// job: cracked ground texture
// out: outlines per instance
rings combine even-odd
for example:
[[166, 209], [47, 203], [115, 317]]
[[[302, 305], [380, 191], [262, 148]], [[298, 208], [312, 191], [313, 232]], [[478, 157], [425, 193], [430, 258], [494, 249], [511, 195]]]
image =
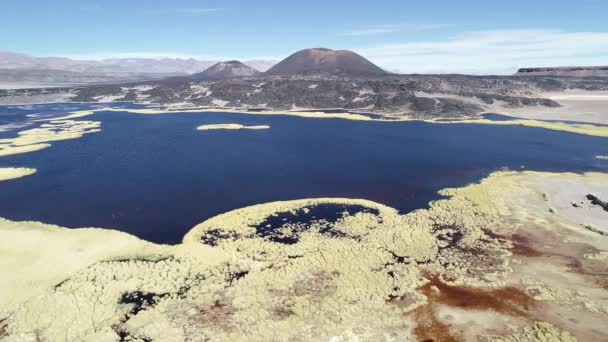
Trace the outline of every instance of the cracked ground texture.
[[[605, 323], [608, 305], [607, 260], [600, 257], [608, 248], [606, 237], [597, 233], [608, 214], [591, 206], [585, 216], [565, 205], [583, 198], [588, 190], [604, 197], [608, 174], [556, 174], [525, 172], [495, 172], [477, 184], [440, 192], [448, 198], [431, 203], [430, 208], [402, 214], [384, 205], [364, 200], [324, 198], [270, 203], [239, 209], [212, 218], [193, 228], [177, 246], [155, 245], [124, 233], [101, 229], [69, 229], [33, 222], [0, 221], [0, 341], [182, 341], [186, 340], [237, 341], [380, 340], [394, 341], [576, 341], [608, 339]], [[325, 206], [341, 207], [334, 221], [305, 215]], [[555, 190], [563, 181], [570, 185], [567, 192]]]

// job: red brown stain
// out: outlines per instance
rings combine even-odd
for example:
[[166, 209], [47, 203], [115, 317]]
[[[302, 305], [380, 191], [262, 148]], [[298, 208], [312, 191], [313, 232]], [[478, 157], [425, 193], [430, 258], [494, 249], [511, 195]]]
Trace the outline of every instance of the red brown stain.
[[[564, 244], [552, 237], [547, 237], [549, 243], [553, 243], [554, 247], [549, 251], [543, 252], [533, 247], [535, 243], [529, 236], [521, 234], [514, 234], [506, 239], [512, 242], [513, 246], [511, 250], [515, 255], [534, 258], [545, 258], [549, 263], [552, 260], [568, 268], [568, 271], [574, 273], [587, 277], [593, 283], [601, 288], [608, 289], [608, 267], [603, 263], [585, 259], [583, 255], [588, 254], [598, 253], [599, 250], [589, 245], [573, 243]], [[564, 253], [557, 252], [564, 251]]]
[[230, 321], [230, 320], [235, 313], [235, 311], [233, 307], [219, 300], [215, 300], [210, 306], [204, 307], [199, 308], [199, 311], [201, 320], [210, 325], [226, 327], [227, 326], [226, 322]]
[[291, 307], [285, 306], [287, 307], [278, 307], [280, 306], [273, 308], [272, 312], [277, 319], [279, 320], [283, 320], [287, 319], [295, 314]]
[[529, 317], [530, 311], [535, 304], [534, 299], [520, 289], [513, 287], [506, 287], [495, 289], [483, 289], [461, 286], [446, 285], [439, 277], [434, 275], [426, 277], [430, 282], [419, 289], [428, 299], [429, 303], [413, 312], [417, 325], [413, 332], [419, 341], [428, 342], [435, 342], [444, 341], [451, 342], [464, 340], [461, 336], [450, 331], [450, 325], [440, 321], [435, 313], [434, 306], [438, 304], [466, 310], [492, 311], [507, 315]]
[[500, 240], [505, 241], [510, 241], [512, 245], [510, 251], [515, 255], [529, 257], [539, 257], [544, 255], [542, 252], [534, 248], [533, 249], [533, 244], [528, 236], [521, 234], [516, 233], [509, 236], [501, 234], [494, 232], [489, 229], [483, 229], [484, 234], [491, 238]]
[[0, 320], [0, 338], [9, 336], [8, 335], [8, 324], [6, 324], [5, 325], [4, 320]]
[[577, 258], [568, 256], [560, 255], [553, 255], [557, 256], [567, 259], [566, 266], [569, 267], [569, 271], [585, 276], [589, 280], [599, 287], [608, 290], [608, 268], [605, 263], [586, 260], [582, 261]]
[[531, 246], [533, 245], [530, 241], [529, 237], [519, 234], [513, 234], [510, 238], [513, 245], [511, 252], [516, 255], [530, 257], [539, 257], [544, 254]]
[[[431, 276], [428, 283], [420, 289], [423, 294], [428, 297], [430, 302], [463, 309], [474, 310], [491, 310], [499, 313], [517, 316], [526, 316], [534, 303], [534, 299], [532, 298], [522, 290], [514, 287], [506, 287], [495, 289], [484, 289], [461, 286], [453, 286], [445, 284], [436, 276]], [[434, 285], [439, 291], [433, 289]]]
[[458, 342], [463, 341], [463, 337], [453, 334], [450, 330], [450, 326], [438, 320], [432, 306], [430, 305], [426, 305], [420, 308], [415, 311], [416, 326], [414, 330], [414, 334], [417, 338], [418, 341], [427, 342]]
[[486, 235], [491, 238], [498, 239], [504, 239], [505, 237], [506, 236], [496, 233], [490, 229], [484, 228], [482, 228], [482, 230], [484, 233]]

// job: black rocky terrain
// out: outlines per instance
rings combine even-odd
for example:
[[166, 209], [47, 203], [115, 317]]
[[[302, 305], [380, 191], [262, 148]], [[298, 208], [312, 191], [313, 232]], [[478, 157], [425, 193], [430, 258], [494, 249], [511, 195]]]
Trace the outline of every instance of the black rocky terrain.
[[491, 105], [498, 103], [506, 107], [544, 106], [549, 107], [560, 106], [556, 101], [540, 97], [543, 92], [553, 92], [571, 89], [594, 90], [608, 90], [608, 79], [596, 79], [564, 77], [530, 77], [443, 75], [390, 75], [379, 77], [348, 77], [317, 75], [303, 76], [267, 76], [243, 77], [212, 81], [193, 80], [185, 78], [114, 85], [103, 85], [71, 88], [0, 90], [0, 104], [44, 102], [52, 102], [54, 97], [64, 99], [66, 94], [72, 94], [69, 100], [75, 102], [98, 102], [108, 96], [112, 96], [114, 102], [127, 101], [171, 106], [178, 104], [181, 108], [194, 107], [211, 107], [238, 108], [244, 110], [340, 109], [394, 115], [408, 115], [419, 118], [468, 116], [486, 112]]

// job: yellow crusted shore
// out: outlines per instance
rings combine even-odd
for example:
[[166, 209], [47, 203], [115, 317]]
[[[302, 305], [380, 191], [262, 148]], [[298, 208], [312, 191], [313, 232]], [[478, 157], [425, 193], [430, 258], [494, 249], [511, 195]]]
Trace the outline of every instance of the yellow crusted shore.
[[245, 125], [235, 124], [213, 124], [209, 125], [202, 125], [197, 127], [197, 130], [203, 131], [210, 130], [239, 130], [243, 129], [248, 130], [257, 130], [270, 129], [270, 126], [266, 125], [244, 126]]
[[35, 173], [37, 169], [27, 168], [1, 168], [0, 166], [0, 181], [15, 179], [27, 176]]
[[34, 152], [50, 147], [49, 142], [56, 141], [75, 139], [79, 138], [86, 134], [100, 132], [101, 122], [95, 121], [71, 120], [76, 118], [80, 118], [96, 113], [93, 111], [76, 111], [62, 117], [47, 119], [35, 120], [45, 122], [38, 127], [21, 131], [19, 131], [17, 137], [11, 138], [0, 139], [0, 157], [18, 154]]
[[211, 112], [220, 113], [231, 113], [253, 115], [285, 115], [309, 118], [344, 119], [348, 120], [365, 121], [388, 122], [421, 121], [429, 123], [446, 124], [474, 124], [495, 125], [522, 126], [534, 128], [540, 128], [570, 133], [602, 137], [608, 137], [608, 126], [604, 126], [589, 124], [577, 124], [562, 122], [553, 122], [524, 119], [520, 119], [505, 121], [496, 121], [472, 117], [459, 120], [431, 119], [416, 119], [405, 117], [390, 117], [390, 119], [380, 119], [367, 116], [363, 114], [304, 111], [246, 111], [246, 109], [240, 108], [229, 109], [227, 108], [218, 108], [167, 110], [149, 108], [143, 109], [129, 109], [105, 108], [91, 111], [92, 112], [103, 111], [126, 112], [137, 114], [147, 114], [151, 115], [185, 113], [207, 113]]
[[473, 118], [461, 120], [451, 121], [423, 120], [426, 122], [450, 124], [480, 124], [491, 125], [514, 126], [521, 126], [535, 128], [540, 128], [570, 133], [601, 137], [608, 137], [608, 126], [602, 126], [590, 124], [579, 124], [560, 122], [552, 122], [531, 120], [521, 119], [505, 121], [495, 121], [487, 119], [482, 119]]
[[[365, 200], [328, 198], [269, 203], [239, 209], [211, 218], [192, 229], [178, 246], [162, 246], [143, 241], [124, 233], [101, 229], [69, 229], [33, 222], [13, 222], [0, 218], [0, 284], [0, 339], [12, 342], [27, 339], [58, 340], [115, 341], [119, 335], [132, 340], [182, 341], [187, 340], [235, 341], [304, 340], [348, 340], [475, 341], [480, 338], [492, 341], [567, 341], [606, 340], [608, 331], [603, 323], [608, 317], [608, 298], [603, 270], [608, 269], [608, 259], [589, 256], [608, 252], [608, 239], [583, 227], [591, 222], [606, 222], [603, 209], [595, 207], [550, 211], [584, 199], [589, 190], [600, 196], [608, 196], [608, 174], [559, 174], [528, 172], [495, 172], [477, 184], [440, 192], [449, 198], [431, 203], [430, 207], [402, 215], [392, 208]], [[299, 221], [301, 217], [317, 206], [330, 205], [366, 207], [365, 211], [345, 213], [335, 222], [318, 219]], [[268, 218], [286, 218], [269, 233]]]
[[264, 115], [286, 115], [309, 118], [333, 118], [364, 121], [369, 121], [374, 120], [366, 115], [347, 113], [329, 113], [318, 111], [247, 111], [243, 109], [212, 108], [196, 109], [179, 109], [165, 110], [149, 108], [143, 109], [124, 109], [106, 108], [97, 110], [95, 111], [110, 111], [127, 112], [135, 114], [147, 114], [151, 115], [164, 114], [187, 113], [230, 113], [241, 114]]

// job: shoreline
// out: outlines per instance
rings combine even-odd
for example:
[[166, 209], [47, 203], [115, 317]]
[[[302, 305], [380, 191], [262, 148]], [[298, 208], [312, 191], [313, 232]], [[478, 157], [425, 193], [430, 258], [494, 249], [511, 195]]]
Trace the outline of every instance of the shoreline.
[[216, 124], [202, 125], [197, 127], [197, 130], [201, 131], [218, 130], [264, 130], [272, 128], [267, 125], [246, 126], [244, 125], [231, 123], [229, 124]]
[[608, 137], [608, 126], [600, 126], [592, 124], [582, 123], [572, 123], [557, 121], [547, 121], [535, 120], [513, 117], [515, 120], [503, 121], [495, 121], [478, 117], [464, 117], [456, 119], [450, 118], [419, 119], [406, 117], [386, 119], [382, 118], [378, 119], [367, 116], [364, 114], [342, 113], [335, 113], [319, 111], [246, 111], [233, 108], [213, 109], [215, 108], [204, 108], [185, 110], [153, 109], [117, 109], [109, 108], [105, 109], [94, 110], [95, 112], [100, 111], [125, 112], [136, 114], [151, 115], [194, 113], [228, 113], [248, 115], [283, 115], [307, 118], [332, 119], [342, 119], [360, 121], [384, 122], [388, 123], [395, 122], [423, 122], [437, 124], [473, 124], [496, 125], [524, 126], [534, 128], [540, 128], [569, 133], [586, 135], [600, 137]]
[[[386, 332], [405, 338], [437, 337], [432, 330], [413, 330], [407, 327], [425, 327], [429, 318], [478, 335], [506, 336], [542, 326], [544, 332], [563, 336], [567, 332], [583, 340], [608, 337], [608, 328], [590, 332], [573, 322], [558, 319], [553, 311], [591, 321], [600, 321], [608, 315], [608, 303], [595, 281], [600, 279], [583, 271], [589, 267], [607, 266], [608, 241], [584, 227], [592, 216], [599, 223], [606, 213], [590, 204], [588, 209], [571, 207], [570, 202], [582, 200], [589, 190], [608, 197], [608, 173], [494, 172], [475, 184], [439, 191], [448, 198], [431, 202], [429, 208], [403, 214], [376, 202], [354, 199], [326, 198], [267, 203], [230, 211], [201, 222], [187, 233], [182, 244], [170, 246], [151, 243], [124, 232], [93, 228], [72, 229], [34, 222], [14, 222], [0, 218], [0, 238], [13, 242], [0, 248], [0, 273], [11, 272], [12, 277], [0, 277], [0, 329], [14, 339], [31, 337], [31, 331], [56, 338], [108, 340], [120, 332], [157, 340], [178, 340], [197, 335], [220, 340], [248, 336], [253, 330], [257, 336], [314, 339], [324, 336], [345, 337], [344, 332], [356, 328], [361, 336], [381, 336]], [[294, 233], [298, 240], [291, 244], [261, 238], [253, 227], [279, 212], [294, 215], [327, 203], [364, 206], [378, 211], [347, 215], [329, 226], [320, 220], [306, 223], [306, 229], [294, 222], [285, 222], [276, 234]], [[517, 310], [473, 302], [471, 309], [457, 306], [462, 295], [500, 302]], [[219, 314], [223, 318], [210, 325], [194, 325], [190, 336], [176, 328], [189, 322], [208, 321]], [[489, 312], [496, 320], [481, 320], [475, 309]], [[209, 246], [200, 238], [207, 233], [218, 240]], [[372, 312], [376, 315], [362, 323], [357, 317]], [[451, 313], [451, 319], [436, 312], [439, 306]], [[521, 315], [518, 307], [524, 303], [532, 309]], [[254, 324], [245, 324], [244, 317], [257, 317]], [[565, 261], [551, 253], [569, 253]], [[574, 259], [583, 270], [566, 265]], [[126, 301], [124, 295], [132, 293], [140, 296]], [[141, 296], [151, 296], [153, 302], [139, 301]], [[565, 182], [570, 186], [559, 188], [554, 185]], [[60, 269], [48, 266], [58, 264], [66, 265]], [[434, 285], [437, 291], [426, 291]], [[539, 309], [549, 304], [551, 309]], [[314, 330], [300, 328], [314, 326]]]
[[20, 168], [10, 167], [0, 167], [0, 181], [4, 181], [16, 179], [31, 175], [37, 172], [37, 170], [32, 168], [26, 168], [18, 167]]
[[[604, 138], [608, 136], [608, 125], [600, 126], [596, 124], [584, 123], [575, 123], [559, 121], [546, 121], [513, 117], [513, 120], [497, 121], [483, 118], [479, 116], [456, 118], [443, 118], [419, 119], [408, 117], [398, 117], [382, 116], [382, 118], [374, 118], [361, 113], [345, 112], [334, 113], [321, 110], [279, 111], [267, 110], [248, 111], [241, 108], [200, 108], [194, 109], [150, 108], [134, 109], [105, 107], [101, 108], [69, 112], [65, 116], [47, 119], [33, 120], [40, 122], [50, 122], [37, 128], [18, 131], [18, 137], [0, 140], [0, 157], [9, 155], [32, 152], [49, 147], [48, 142], [53, 141], [78, 138], [87, 133], [99, 132], [101, 123], [97, 121], [84, 121], [72, 120], [86, 117], [104, 111], [149, 115], [196, 113], [230, 113], [246, 115], [285, 115], [306, 118], [329, 119], [339, 119], [388, 123], [395, 122], [422, 122], [436, 124], [475, 124], [509, 126], [520, 126], [545, 129], [575, 134], [579, 134]], [[54, 132], [55, 127], [61, 129], [59, 133]], [[370, 115], [383, 115], [381, 114], [367, 113]], [[263, 125], [265, 130], [267, 125]]]

